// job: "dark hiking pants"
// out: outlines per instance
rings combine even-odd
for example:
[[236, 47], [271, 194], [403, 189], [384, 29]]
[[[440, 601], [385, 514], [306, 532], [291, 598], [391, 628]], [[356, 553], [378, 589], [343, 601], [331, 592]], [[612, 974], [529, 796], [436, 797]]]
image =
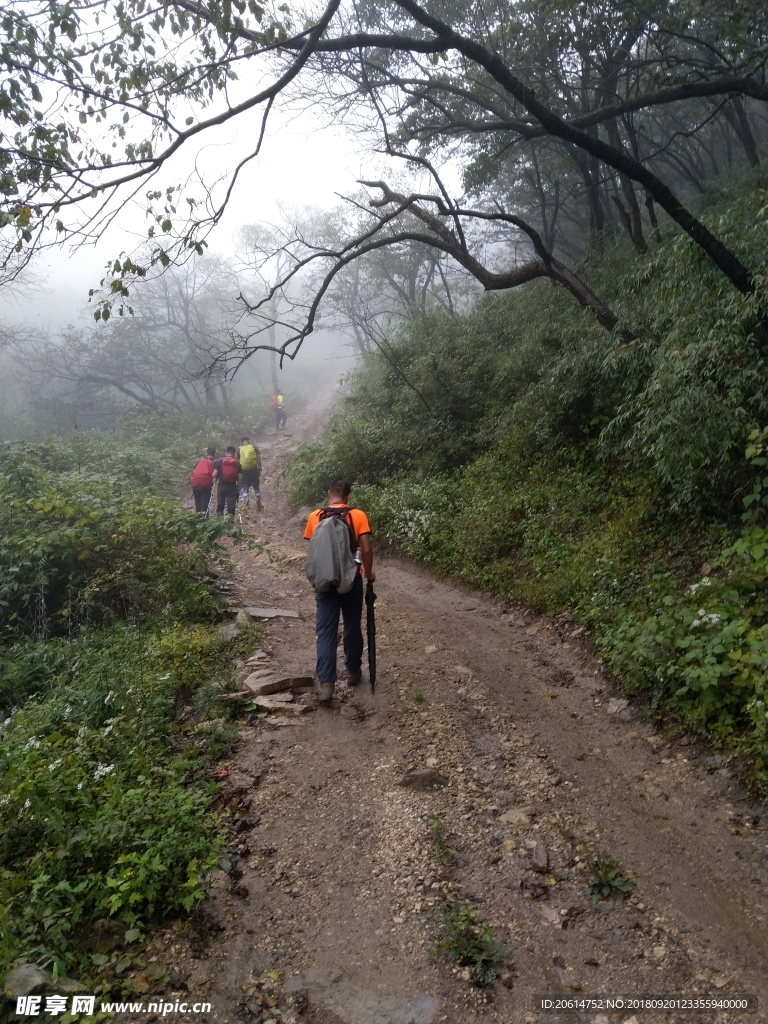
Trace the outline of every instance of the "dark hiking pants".
[[195, 513], [207, 513], [211, 497], [212, 488], [202, 489], [193, 487], [193, 494], [195, 505]]
[[219, 481], [217, 488], [217, 517], [221, 517], [224, 513], [225, 503], [227, 514], [234, 516], [239, 493], [237, 482], [229, 483]]
[[258, 503], [261, 499], [260, 488], [260, 470], [257, 468], [242, 470], [241, 492], [244, 503], [248, 504], [250, 488], [253, 488]]
[[334, 589], [321, 593], [316, 593], [317, 679], [321, 682], [336, 682], [337, 674], [336, 663], [339, 616], [343, 614], [343, 640], [345, 656], [345, 665], [348, 672], [360, 672], [362, 663], [363, 641], [361, 622], [363, 603], [363, 585], [362, 576], [358, 574], [350, 591], [342, 596]]

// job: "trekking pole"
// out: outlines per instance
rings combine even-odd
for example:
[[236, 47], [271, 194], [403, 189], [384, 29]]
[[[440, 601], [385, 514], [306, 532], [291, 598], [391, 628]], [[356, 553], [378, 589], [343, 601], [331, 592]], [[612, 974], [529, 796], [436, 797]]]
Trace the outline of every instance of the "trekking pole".
[[209, 500], [206, 516], [209, 518], [211, 517], [211, 511], [214, 506], [214, 499], [216, 494], [217, 486], [217, 482], [215, 482], [211, 492], [211, 496]]

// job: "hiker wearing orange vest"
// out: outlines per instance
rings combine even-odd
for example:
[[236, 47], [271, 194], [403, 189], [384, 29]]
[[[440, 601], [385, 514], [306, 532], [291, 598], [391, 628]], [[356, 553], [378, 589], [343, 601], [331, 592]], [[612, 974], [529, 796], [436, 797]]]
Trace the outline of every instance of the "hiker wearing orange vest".
[[[361, 624], [363, 601], [363, 574], [371, 584], [375, 581], [370, 525], [366, 513], [348, 505], [351, 487], [346, 480], [338, 478], [330, 485], [327, 507], [313, 511], [307, 521], [304, 537], [311, 542], [307, 574], [315, 589], [317, 654], [315, 694], [319, 704], [330, 704], [333, 696], [337, 673], [337, 639], [339, 619], [343, 615], [343, 641], [347, 686], [360, 685], [362, 677], [363, 638]], [[330, 586], [328, 579], [321, 581], [312, 575], [309, 564], [313, 557], [312, 538], [320, 526], [323, 533], [335, 519], [344, 524], [339, 530], [342, 538], [344, 560], [351, 564], [342, 568], [343, 582], [340, 576]]]

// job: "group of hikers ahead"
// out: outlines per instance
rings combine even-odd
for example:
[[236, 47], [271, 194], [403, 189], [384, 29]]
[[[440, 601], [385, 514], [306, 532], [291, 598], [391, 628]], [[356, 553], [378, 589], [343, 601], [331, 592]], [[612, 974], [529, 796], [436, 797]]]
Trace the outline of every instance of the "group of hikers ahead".
[[[216, 486], [216, 516], [221, 517], [225, 511], [234, 518], [238, 499], [248, 508], [250, 497], [250, 490], [253, 489], [258, 512], [263, 510], [260, 491], [261, 455], [248, 436], [243, 436], [239, 447], [227, 446], [225, 455], [217, 459], [215, 447], [208, 447], [205, 455], [197, 463], [190, 477], [196, 513], [210, 515], [213, 490]], [[284, 396], [278, 388], [271, 400], [271, 407], [275, 414], [276, 430], [284, 429], [287, 421]]]
[[254, 493], [257, 511], [263, 511], [260, 488], [261, 456], [258, 450], [251, 442], [249, 436], [244, 435], [237, 450], [234, 446], [227, 446], [224, 456], [216, 459], [216, 447], [208, 447], [205, 455], [199, 460], [190, 477], [195, 505], [195, 512], [209, 515], [214, 484], [216, 488], [216, 516], [221, 517], [225, 512], [234, 517], [238, 500], [241, 499], [245, 507], [249, 506], [251, 488]]

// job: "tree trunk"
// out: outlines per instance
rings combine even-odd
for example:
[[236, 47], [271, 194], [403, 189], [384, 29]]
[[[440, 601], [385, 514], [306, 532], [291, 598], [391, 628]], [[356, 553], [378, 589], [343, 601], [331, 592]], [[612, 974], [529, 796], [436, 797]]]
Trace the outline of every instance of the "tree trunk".
[[272, 387], [272, 395], [278, 394], [279, 390], [277, 371], [277, 354], [274, 350], [276, 346], [275, 320], [277, 312], [277, 298], [273, 295], [270, 301], [270, 313], [269, 338], [271, 349], [270, 354], [270, 364]]
[[735, 96], [724, 109], [725, 117], [744, 148], [748, 161], [753, 168], [759, 167], [760, 162], [757, 147], [746, 112], [743, 101], [740, 96]]

